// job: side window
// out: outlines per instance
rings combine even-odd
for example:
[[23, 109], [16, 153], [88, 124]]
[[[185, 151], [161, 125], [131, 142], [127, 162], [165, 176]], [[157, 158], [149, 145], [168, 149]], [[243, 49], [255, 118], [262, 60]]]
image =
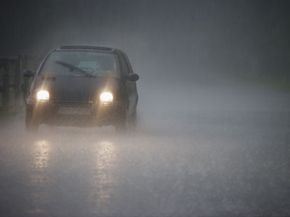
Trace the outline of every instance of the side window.
[[122, 72], [123, 75], [126, 75], [130, 73], [130, 68], [129, 70], [128, 65], [123, 55], [120, 55], [120, 59], [119, 57], [120, 60]]
[[132, 67], [126, 54], [124, 54], [124, 58], [127, 70], [129, 74], [132, 74], [133, 72]]
[[120, 60], [123, 73], [123, 74], [127, 75], [125, 74], [132, 74], [133, 72], [133, 71], [128, 58], [126, 54], [122, 52], [118, 53], [120, 54], [119, 57], [120, 55]]

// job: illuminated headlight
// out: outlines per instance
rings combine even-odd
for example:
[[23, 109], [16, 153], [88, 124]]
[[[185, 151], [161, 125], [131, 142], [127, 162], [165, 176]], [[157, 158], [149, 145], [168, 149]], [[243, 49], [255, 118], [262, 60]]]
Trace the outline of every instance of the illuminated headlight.
[[37, 90], [36, 97], [37, 101], [48, 101], [50, 97], [49, 92], [46, 90], [39, 90], [38, 92]]
[[113, 94], [111, 92], [105, 91], [106, 92], [102, 92], [99, 97], [100, 101], [103, 103], [112, 103], [113, 101]]

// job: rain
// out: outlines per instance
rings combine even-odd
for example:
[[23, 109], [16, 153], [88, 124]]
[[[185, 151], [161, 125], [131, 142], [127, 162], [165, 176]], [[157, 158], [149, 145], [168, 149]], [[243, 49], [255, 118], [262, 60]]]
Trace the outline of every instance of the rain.
[[[0, 216], [82, 216], [86, 217], [145, 216], [155, 217], [184, 216], [290, 216], [290, 211], [290, 59], [290, 18], [288, 1], [230, 0], [159, 1], [149, 0], [82, 0], [51, 0], [29, 1], [2, 1], [0, 9], [0, 182]], [[27, 69], [35, 73], [43, 60], [50, 51], [64, 45], [102, 46], [120, 49], [127, 54], [133, 69], [141, 78], [136, 82], [139, 97], [137, 108], [137, 125], [135, 129], [129, 128], [121, 132], [115, 130], [113, 126], [56, 126], [42, 123], [36, 133], [25, 130], [25, 117], [26, 99], [23, 90], [25, 79], [24, 73]]]

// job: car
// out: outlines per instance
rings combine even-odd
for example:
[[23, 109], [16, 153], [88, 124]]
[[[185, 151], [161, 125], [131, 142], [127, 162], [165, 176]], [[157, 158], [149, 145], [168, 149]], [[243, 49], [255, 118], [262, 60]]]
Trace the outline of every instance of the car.
[[35, 73], [28, 70], [24, 73], [24, 78], [31, 78], [32, 81], [25, 100], [26, 108], [25, 121], [26, 129], [36, 131], [41, 124], [57, 125], [96, 126], [101, 126], [112, 125], [118, 130], [125, 129], [129, 126], [136, 126], [138, 95], [136, 82], [139, 78], [138, 74], [134, 73], [128, 58], [122, 50], [113, 48], [93, 46], [72, 45], [70, 46], [62, 46], [49, 52], [40, 65]]

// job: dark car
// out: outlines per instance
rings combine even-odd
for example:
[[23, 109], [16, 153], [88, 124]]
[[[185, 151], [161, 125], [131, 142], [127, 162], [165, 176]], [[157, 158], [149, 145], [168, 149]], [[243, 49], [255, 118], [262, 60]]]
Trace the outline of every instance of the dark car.
[[[35, 74], [26, 98], [26, 128], [30, 130], [37, 130], [40, 124], [45, 123], [53, 125], [67, 125], [92, 126], [113, 125], [118, 129], [122, 129], [129, 125], [135, 126], [136, 120], [136, 110], [138, 99], [138, 95], [136, 85], [139, 76], [133, 72], [131, 65], [126, 54], [122, 50], [105, 47], [83, 46], [63, 46], [50, 52], [41, 64]], [[29, 77], [31, 73], [25, 73], [26, 77]]]

